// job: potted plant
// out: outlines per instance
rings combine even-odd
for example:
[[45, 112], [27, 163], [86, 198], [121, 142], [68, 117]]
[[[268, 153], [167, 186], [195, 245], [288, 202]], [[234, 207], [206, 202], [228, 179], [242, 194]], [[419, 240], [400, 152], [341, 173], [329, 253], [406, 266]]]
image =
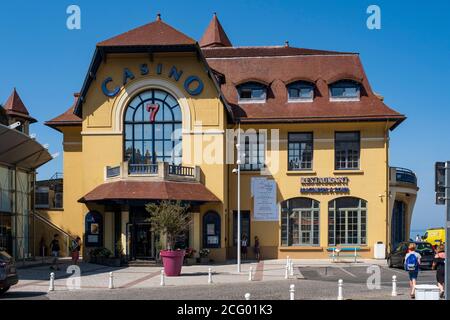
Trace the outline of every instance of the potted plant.
[[188, 248], [187, 250], [186, 248], [186, 255], [185, 253], [186, 262], [188, 265], [192, 265], [196, 263], [196, 258], [194, 257], [196, 252], [196, 250], [192, 248]]
[[174, 250], [176, 238], [188, 230], [191, 222], [190, 213], [187, 212], [187, 206], [181, 204], [181, 201], [175, 201], [164, 200], [157, 204], [155, 203], [146, 204], [146, 209], [150, 214], [149, 220], [152, 227], [152, 231], [160, 234], [166, 237], [166, 241], [167, 249], [159, 251], [163, 263], [165, 274], [168, 276], [180, 276], [185, 254], [185, 250]]
[[199, 251], [200, 259], [200, 263], [205, 264], [209, 263], [209, 258], [210, 250], [204, 248]]

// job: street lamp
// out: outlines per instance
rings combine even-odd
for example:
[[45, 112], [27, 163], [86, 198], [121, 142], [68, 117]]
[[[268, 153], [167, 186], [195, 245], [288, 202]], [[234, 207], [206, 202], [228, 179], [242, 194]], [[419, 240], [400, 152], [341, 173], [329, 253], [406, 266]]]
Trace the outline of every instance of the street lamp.
[[237, 158], [236, 162], [237, 168], [236, 168], [232, 171], [237, 174], [237, 272], [240, 273], [241, 271], [241, 223], [240, 200], [240, 173], [241, 157], [240, 132], [241, 134], [240, 128], [240, 124], [239, 122], [238, 131], [238, 140], [236, 145], [237, 153]]

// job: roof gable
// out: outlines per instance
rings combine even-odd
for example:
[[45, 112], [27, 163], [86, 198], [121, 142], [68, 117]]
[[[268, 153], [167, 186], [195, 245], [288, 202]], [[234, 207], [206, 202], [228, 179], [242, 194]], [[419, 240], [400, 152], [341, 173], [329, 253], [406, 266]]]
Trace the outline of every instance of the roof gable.
[[6, 102], [3, 107], [7, 115], [19, 117], [20, 118], [21, 117], [30, 121], [31, 122], [36, 122], [36, 120], [30, 116], [30, 115], [27, 109], [19, 95], [16, 89], [14, 87], [13, 91]]
[[162, 21], [159, 14], [156, 21], [136, 28], [101, 42], [97, 44], [98, 47], [113, 46], [136, 46], [179, 45], [191, 45], [196, 43], [196, 41], [179, 31]]

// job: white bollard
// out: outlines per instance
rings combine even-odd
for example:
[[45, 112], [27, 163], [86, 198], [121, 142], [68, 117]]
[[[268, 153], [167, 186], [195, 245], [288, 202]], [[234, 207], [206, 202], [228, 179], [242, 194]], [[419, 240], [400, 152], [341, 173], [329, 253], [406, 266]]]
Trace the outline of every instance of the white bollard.
[[292, 261], [291, 260], [290, 267], [290, 276], [294, 276], [294, 265]]
[[292, 284], [291, 283], [289, 292], [290, 294], [290, 300], [295, 300], [295, 286], [296, 285]]
[[108, 288], [110, 289], [114, 289], [114, 277], [113, 272], [110, 272], [109, 275], [109, 284]]
[[164, 270], [161, 270], [160, 281], [160, 286], [165, 286], [165, 277]]
[[208, 284], [212, 284], [213, 283], [212, 278], [212, 269], [210, 268], [208, 268]]
[[251, 267], [250, 266], [249, 273], [248, 281], [252, 281], [253, 279], [253, 268]]
[[250, 300], [250, 296], [251, 297], [250, 293], [246, 293], [245, 296], [245, 300]]
[[54, 291], [55, 289], [54, 281], [55, 279], [55, 274], [53, 272], [50, 274], [50, 278], [49, 289], [48, 291]]
[[395, 297], [397, 296], [397, 278], [394, 274], [392, 277], [392, 296]]
[[290, 262], [290, 258], [291, 257], [287, 256], [286, 261], [286, 266], [289, 266]]
[[285, 279], [288, 279], [289, 277], [289, 268], [287, 265], [285, 268]]
[[343, 281], [341, 278], [338, 282], [338, 295], [337, 300], [343, 300]]

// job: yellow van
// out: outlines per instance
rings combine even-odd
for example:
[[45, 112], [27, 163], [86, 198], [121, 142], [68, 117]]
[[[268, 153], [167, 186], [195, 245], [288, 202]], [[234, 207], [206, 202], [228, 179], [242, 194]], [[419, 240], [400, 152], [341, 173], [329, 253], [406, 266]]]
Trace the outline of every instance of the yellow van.
[[431, 229], [427, 229], [423, 237], [423, 241], [427, 242], [433, 245], [438, 245], [445, 242], [446, 238], [445, 229], [443, 228], [429, 228]]

